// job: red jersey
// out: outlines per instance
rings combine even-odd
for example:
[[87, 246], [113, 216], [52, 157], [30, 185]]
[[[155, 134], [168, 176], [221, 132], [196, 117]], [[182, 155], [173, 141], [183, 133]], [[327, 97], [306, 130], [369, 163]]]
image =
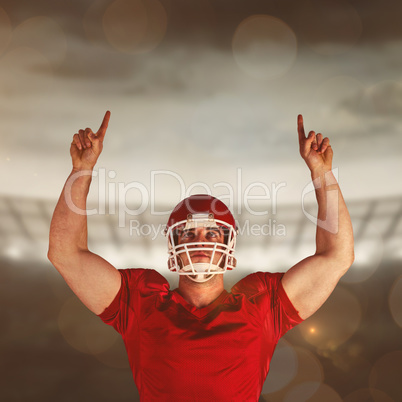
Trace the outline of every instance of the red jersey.
[[197, 308], [186, 302], [177, 290], [170, 291], [168, 281], [156, 271], [148, 269], [128, 269], [120, 271], [122, 282], [120, 290], [111, 304], [100, 316], [103, 321], [112, 326], [122, 335], [128, 355], [130, 366], [142, 401], [257, 401], [269, 369], [270, 361], [279, 338], [302, 320], [287, 296], [281, 284], [282, 273], [269, 273], [259, 272], [249, 275], [237, 283], [229, 294], [225, 289], [214, 302], [204, 308]]

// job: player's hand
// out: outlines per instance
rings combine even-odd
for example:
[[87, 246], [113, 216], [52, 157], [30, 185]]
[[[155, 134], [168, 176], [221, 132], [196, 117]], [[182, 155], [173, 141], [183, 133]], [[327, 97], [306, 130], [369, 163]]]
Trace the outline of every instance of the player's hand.
[[307, 138], [305, 134], [302, 115], [298, 115], [298, 130], [300, 153], [302, 157], [311, 171], [318, 170], [330, 171], [332, 168], [332, 164], [333, 152], [328, 137], [323, 138], [321, 133], [316, 134], [314, 131], [310, 131]]
[[92, 170], [95, 165], [100, 154], [103, 148], [103, 143], [110, 117], [110, 112], [108, 110], [104, 117], [101, 125], [98, 131], [95, 133], [89, 128], [79, 130], [79, 133], [74, 134], [70, 149], [70, 154], [72, 158], [73, 168], [75, 170]]

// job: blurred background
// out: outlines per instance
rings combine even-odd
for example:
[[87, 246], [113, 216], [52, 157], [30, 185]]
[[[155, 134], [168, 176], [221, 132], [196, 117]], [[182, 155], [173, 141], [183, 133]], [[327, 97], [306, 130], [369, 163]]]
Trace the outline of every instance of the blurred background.
[[298, 153], [296, 114], [303, 113], [306, 128], [329, 136], [334, 152], [334, 166], [354, 224], [356, 261], [325, 304], [315, 315], [288, 333], [278, 344], [260, 401], [358, 401], [402, 401], [400, 382], [402, 369], [402, 188], [399, 176], [402, 171], [402, 53], [401, 2], [396, 0], [267, 0], [263, 1], [153, 0], [96, 0], [92, 1], [0, 0], [0, 241], [1, 401], [139, 401], [120, 336], [82, 306], [46, 258], [50, 218], [71, 166], [69, 148], [73, 134], [86, 126], [97, 130], [107, 109], [112, 113], [102, 155], [91, 187], [89, 227], [90, 247], [118, 268], [143, 267], [158, 269], [175, 288], [178, 280], [167, 272], [165, 239], [162, 234], [169, 212], [180, 199], [189, 194], [210, 192], [230, 205], [240, 228], [237, 250], [238, 267], [224, 276], [227, 289], [247, 274], [259, 270], [282, 272], [315, 251], [313, 219], [316, 209], [308, 170]]

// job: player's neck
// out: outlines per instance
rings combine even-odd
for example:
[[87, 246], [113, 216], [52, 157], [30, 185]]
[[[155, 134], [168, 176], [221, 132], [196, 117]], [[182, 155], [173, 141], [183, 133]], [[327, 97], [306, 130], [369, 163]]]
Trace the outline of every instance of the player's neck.
[[216, 275], [208, 281], [203, 283], [199, 283], [195, 282], [188, 278], [184, 277], [180, 278], [179, 286], [178, 290], [182, 297], [189, 303], [193, 305], [198, 308], [204, 307], [210, 304], [217, 299], [224, 289], [223, 280], [223, 275]]

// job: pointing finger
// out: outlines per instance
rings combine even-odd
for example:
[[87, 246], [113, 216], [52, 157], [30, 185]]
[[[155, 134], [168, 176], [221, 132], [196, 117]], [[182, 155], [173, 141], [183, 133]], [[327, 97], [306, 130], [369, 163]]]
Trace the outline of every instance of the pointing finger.
[[301, 145], [306, 138], [304, 129], [303, 116], [300, 114], [299, 113], [297, 121], [298, 129], [299, 142]]
[[100, 137], [98, 138], [102, 141], [106, 133], [107, 127], [108, 129], [108, 124], [110, 119], [110, 115], [111, 115], [110, 111], [108, 111], [106, 112], [101, 125], [96, 135]]

